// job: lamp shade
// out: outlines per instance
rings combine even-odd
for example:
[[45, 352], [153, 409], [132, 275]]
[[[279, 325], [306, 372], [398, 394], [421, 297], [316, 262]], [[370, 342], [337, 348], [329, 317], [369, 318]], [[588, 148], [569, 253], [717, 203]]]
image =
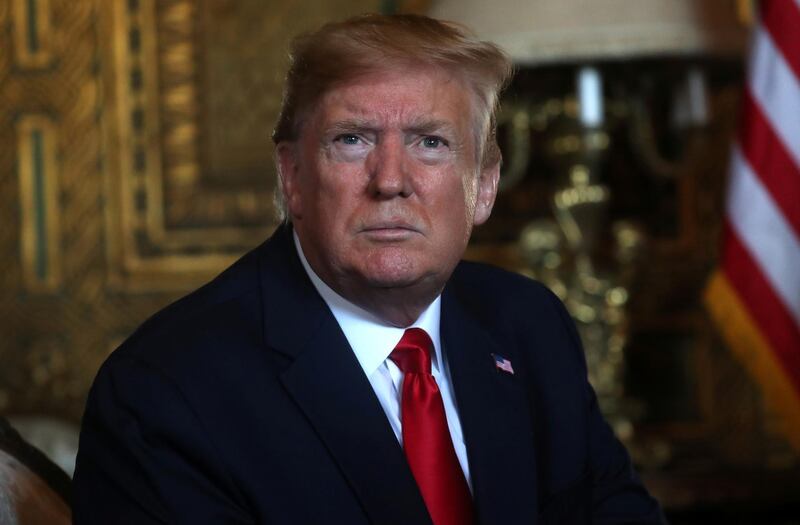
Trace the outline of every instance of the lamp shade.
[[661, 56], [741, 56], [746, 46], [748, 29], [738, 10], [744, 5], [735, 0], [436, 0], [430, 3], [429, 13], [434, 17], [460, 22], [475, 30], [481, 38], [495, 42], [510, 53], [515, 62], [523, 65], [551, 62], [573, 62]]

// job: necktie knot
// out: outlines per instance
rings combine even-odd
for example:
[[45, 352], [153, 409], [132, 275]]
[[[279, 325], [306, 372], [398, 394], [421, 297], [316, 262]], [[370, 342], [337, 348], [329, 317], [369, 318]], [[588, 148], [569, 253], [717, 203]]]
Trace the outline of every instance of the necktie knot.
[[429, 335], [423, 329], [417, 328], [411, 328], [406, 330], [398, 344], [389, 356], [403, 373], [412, 373], [431, 374], [431, 360], [430, 355], [433, 345]]

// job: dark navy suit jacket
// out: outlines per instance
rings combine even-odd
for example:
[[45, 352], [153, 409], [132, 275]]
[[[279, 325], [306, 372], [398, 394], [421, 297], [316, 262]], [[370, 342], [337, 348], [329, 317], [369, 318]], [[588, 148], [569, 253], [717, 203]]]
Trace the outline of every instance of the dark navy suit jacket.
[[[155, 315], [110, 356], [100, 370], [90, 394], [84, 417], [74, 483], [74, 520], [75, 524], [264, 524], [429, 525], [430, 520], [402, 450], [369, 383], [338, 324], [304, 272], [293, 245], [290, 228], [282, 228], [268, 241], [248, 254], [207, 285]], [[560, 302], [542, 286], [523, 277], [483, 265], [460, 263], [443, 292], [441, 330], [464, 434], [479, 522], [488, 525], [575, 523], [660, 523], [660, 508], [640, 484], [626, 453], [603, 420], [587, 380], [584, 360], [575, 328]], [[490, 354], [504, 355], [513, 365], [514, 375], [498, 370]]]

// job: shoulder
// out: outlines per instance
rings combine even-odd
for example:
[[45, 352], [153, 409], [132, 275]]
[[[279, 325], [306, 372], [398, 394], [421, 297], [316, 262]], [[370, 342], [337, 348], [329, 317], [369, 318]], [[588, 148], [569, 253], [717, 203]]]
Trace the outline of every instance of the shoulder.
[[179, 348], [189, 344], [196, 345], [220, 335], [230, 337], [256, 321], [259, 308], [259, 296], [257, 254], [253, 251], [244, 256], [207, 284], [160, 310], [142, 324], [126, 341], [116, 353], [144, 359], [155, 357], [152, 353], [162, 354], [161, 347]]
[[489, 264], [467, 261], [462, 261], [456, 268], [451, 279], [452, 283], [459, 288], [469, 288], [473, 294], [479, 295], [486, 300], [494, 299], [506, 302], [519, 299], [548, 302], [554, 297], [551, 291], [542, 283], [521, 274], [502, 269]]
[[258, 379], [262, 386], [275, 384], [278, 375], [289, 363], [281, 352], [264, 351], [274, 347], [277, 336], [289, 330], [284, 322], [268, 319], [288, 310], [306, 313], [311, 309], [301, 299], [306, 288], [313, 288], [296, 258], [289, 228], [279, 228], [269, 239], [243, 256], [206, 285], [169, 305], [147, 320], [109, 356], [98, 373], [95, 384], [102, 383], [101, 379], [115, 377], [114, 384], [120, 387], [129, 386], [132, 391], [139, 391], [143, 386], [132, 386], [127, 378], [137, 376], [148, 382], [171, 389], [193, 403], [206, 404], [210, 396], [233, 398]]
[[101, 368], [98, 375], [112, 374], [123, 379], [133, 373], [145, 373], [180, 390], [192, 388], [199, 382], [204, 383], [224, 377], [221, 373], [225, 367], [236, 368], [237, 374], [233, 376], [235, 382], [252, 363], [248, 360], [257, 359], [263, 344], [262, 323], [262, 296], [259, 281], [259, 251], [263, 248], [257, 248], [245, 255], [207, 284], [167, 306], [150, 317], [111, 354]]
[[501, 269], [487, 264], [463, 261], [459, 264], [453, 274], [449, 287], [460, 301], [467, 303], [470, 308], [484, 318], [502, 317], [509, 321], [520, 321], [529, 323], [534, 320], [573, 324], [559, 298], [542, 283], [520, 274]]
[[545, 371], [554, 376], [576, 379], [585, 377], [585, 362], [582, 346], [573, 320], [559, 298], [543, 284], [525, 276], [485, 264], [469, 262], [461, 262], [455, 271], [447, 290], [450, 302], [455, 302], [469, 313], [469, 318], [480, 326], [502, 347], [522, 361], [529, 364], [531, 370]]

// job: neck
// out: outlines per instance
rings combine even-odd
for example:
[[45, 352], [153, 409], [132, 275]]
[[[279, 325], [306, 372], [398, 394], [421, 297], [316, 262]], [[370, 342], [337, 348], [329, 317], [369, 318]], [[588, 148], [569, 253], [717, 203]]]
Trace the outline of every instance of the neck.
[[332, 288], [339, 295], [361, 308], [369, 312], [388, 324], [401, 328], [408, 327], [416, 321], [422, 313], [436, 298], [441, 292], [441, 288], [434, 289], [425, 292], [414, 290], [415, 287], [370, 289], [366, 291], [355, 289], [343, 290]]

